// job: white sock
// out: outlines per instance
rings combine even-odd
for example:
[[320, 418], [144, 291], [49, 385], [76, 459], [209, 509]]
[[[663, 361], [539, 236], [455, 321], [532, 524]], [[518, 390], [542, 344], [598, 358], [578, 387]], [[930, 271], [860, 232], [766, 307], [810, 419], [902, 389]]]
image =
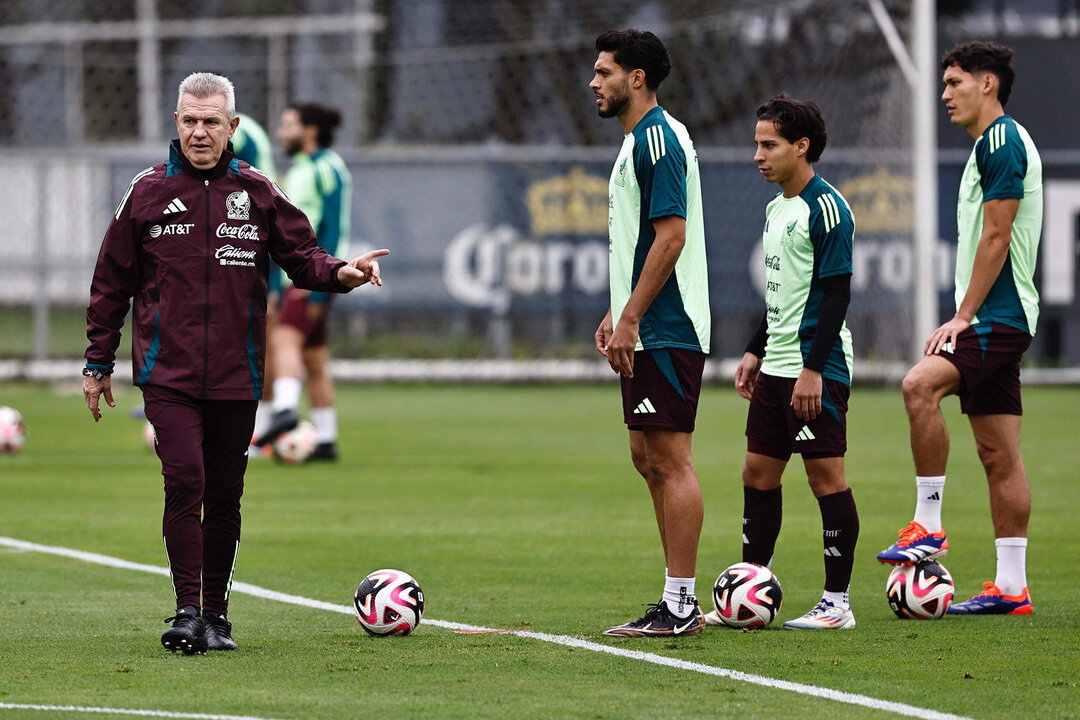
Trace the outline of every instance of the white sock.
[[917, 503], [914, 517], [914, 521], [922, 525], [931, 533], [936, 533], [942, 530], [941, 512], [942, 500], [946, 478], [945, 476], [916, 476], [917, 492]]
[[260, 400], [258, 404], [255, 420], [254, 435], [258, 439], [265, 431], [271, 420], [272, 412], [272, 404], [270, 401]]
[[850, 610], [849, 594], [847, 590], [840, 592], [834, 592], [825, 590], [827, 591], [823, 591], [822, 599], [829, 601], [835, 606], [839, 607], [845, 610]]
[[334, 407], [326, 407], [324, 408], [311, 408], [310, 413], [310, 418], [316, 429], [316, 439], [318, 443], [336, 442], [338, 434], [336, 411]]
[[1026, 576], [1026, 558], [1027, 538], [1021, 537], [1005, 537], [995, 539], [997, 559], [997, 569], [995, 584], [1005, 595], [1016, 595], [1022, 592], [1027, 585]]
[[289, 377], [278, 377], [273, 384], [273, 411], [277, 412], [288, 409], [295, 410], [299, 405], [302, 388], [302, 384], [299, 378]]
[[667, 606], [668, 610], [678, 617], [683, 618], [688, 617], [693, 610], [696, 602], [695, 589], [695, 578], [685, 578], [669, 577], [665, 572], [665, 589], [663, 595], [663, 599]]

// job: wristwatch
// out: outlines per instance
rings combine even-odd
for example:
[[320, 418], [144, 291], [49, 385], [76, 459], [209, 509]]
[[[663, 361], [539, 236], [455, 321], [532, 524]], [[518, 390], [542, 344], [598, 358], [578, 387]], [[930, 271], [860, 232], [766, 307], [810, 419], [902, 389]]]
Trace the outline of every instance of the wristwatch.
[[98, 368], [91, 369], [90, 367], [84, 367], [81, 374], [85, 377], [92, 377], [99, 382], [105, 377], [112, 374], [112, 369], [106, 370]]

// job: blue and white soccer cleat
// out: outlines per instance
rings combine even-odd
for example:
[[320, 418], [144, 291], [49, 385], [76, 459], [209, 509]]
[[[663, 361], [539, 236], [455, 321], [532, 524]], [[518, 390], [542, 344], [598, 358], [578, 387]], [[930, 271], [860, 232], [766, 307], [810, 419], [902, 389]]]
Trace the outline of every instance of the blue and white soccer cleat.
[[931, 533], [920, 523], [913, 521], [898, 532], [899, 540], [888, 548], [880, 552], [877, 556], [878, 562], [897, 565], [911, 564], [939, 558], [945, 555], [948, 550], [948, 542], [944, 529], [936, 533]]
[[992, 582], [983, 582], [984, 591], [965, 602], [952, 605], [947, 610], [947, 614], [970, 615], [1030, 615], [1033, 609], [1028, 589], [1024, 588], [1022, 592], [1016, 595], [1004, 595], [1000, 589]]

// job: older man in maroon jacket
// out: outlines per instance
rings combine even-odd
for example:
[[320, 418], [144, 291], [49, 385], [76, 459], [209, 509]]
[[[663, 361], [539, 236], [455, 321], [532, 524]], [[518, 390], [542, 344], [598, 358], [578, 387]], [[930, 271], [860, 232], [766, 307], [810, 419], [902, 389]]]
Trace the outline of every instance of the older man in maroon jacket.
[[93, 277], [88, 310], [84, 396], [95, 421], [100, 420], [99, 396], [113, 407], [110, 378], [124, 318], [134, 297], [132, 339], [134, 384], [143, 390], [147, 417], [154, 428], [165, 488], [163, 533], [175, 591], [177, 611], [161, 640], [166, 649], [190, 654], [237, 648], [225, 613], [240, 536], [240, 501], [255, 413], [263, 382], [268, 269], [271, 258], [286, 271], [298, 288], [343, 293], [366, 283], [382, 284], [377, 259], [389, 250], [376, 250], [346, 263], [322, 251], [306, 218], [268, 177], [233, 156], [229, 140], [238, 125], [232, 83], [222, 76], [196, 72], [180, 83], [175, 121], [180, 139], [171, 142], [169, 159], [137, 174], [122, 198], [103, 241]]

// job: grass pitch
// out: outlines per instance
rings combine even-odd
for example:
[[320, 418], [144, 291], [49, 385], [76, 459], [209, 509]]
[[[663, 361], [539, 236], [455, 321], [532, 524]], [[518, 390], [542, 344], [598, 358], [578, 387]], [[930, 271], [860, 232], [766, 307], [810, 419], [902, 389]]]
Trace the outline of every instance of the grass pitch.
[[[863, 523], [851, 593], [858, 629], [834, 634], [781, 631], [781, 621], [803, 614], [819, 598], [823, 579], [820, 517], [797, 459], [786, 475], [784, 524], [773, 565], [786, 594], [778, 622], [762, 632], [709, 629], [698, 637], [659, 641], [602, 639], [602, 628], [638, 615], [661, 591], [663, 564], [647, 490], [630, 465], [616, 387], [389, 386], [340, 388], [341, 463], [290, 468], [259, 459], [248, 468], [238, 580], [345, 606], [362, 576], [379, 567], [398, 567], [416, 576], [426, 593], [428, 618], [556, 634], [977, 718], [1065, 718], [1080, 715], [1080, 538], [1073, 515], [1079, 504], [1080, 390], [1037, 388], [1025, 390], [1024, 452], [1033, 494], [1028, 571], [1036, 611], [1032, 616], [899, 621], [884, 602], [885, 569], [873, 559], [910, 517], [915, 497], [905, 418], [898, 390], [856, 390], [850, 403], [848, 472]], [[409, 638], [369, 638], [345, 615], [235, 594], [229, 612], [241, 651], [200, 657], [173, 656], [157, 641], [174, 600], [166, 578], [0, 547], [0, 703], [66, 705], [281, 718], [442, 717], [690, 718], [889, 717], [885, 712], [508, 635], [461, 635], [424, 623]], [[160, 468], [127, 411], [141, 400], [136, 390], [122, 389], [100, 425], [93, 425], [76, 386], [0, 385], [0, 402], [21, 409], [30, 429], [30, 444], [19, 456], [0, 456], [0, 535], [162, 566]], [[745, 403], [725, 386], [703, 392], [694, 452], [706, 505], [697, 588], [707, 610], [712, 579], [738, 559]], [[952, 549], [945, 560], [964, 600], [994, 575], [995, 558], [985, 483], [967, 424], [951, 399], [945, 409], [953, 440], [944, 511]], [[0, 719], [86, 717], [73, 712], [0, 709]]]

